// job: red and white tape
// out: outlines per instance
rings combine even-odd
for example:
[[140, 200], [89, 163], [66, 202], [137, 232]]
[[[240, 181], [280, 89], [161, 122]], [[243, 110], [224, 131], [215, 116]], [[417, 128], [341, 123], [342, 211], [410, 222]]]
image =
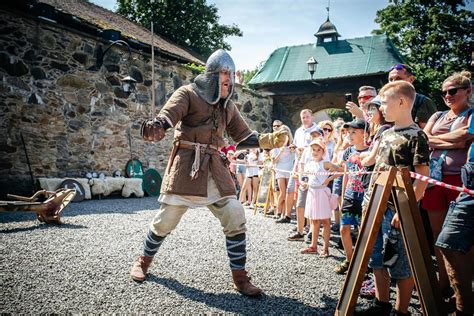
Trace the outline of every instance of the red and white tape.
[[[449, 189], [469, 194], [474, 196], [474, 191], [466, 188], [452, 185], [433, 179], [429, 177], [418, 174], [414, 172], [410, 172], [410, 177], [439, 186]], [[380, 171], [371, 171], [349, 172], [302, 172], [302, 173], [285, 170], [274, 168], [273, 167], [269, 169], [281, 172], [289, 173], [290, 175], [294, 174], [301, 175], [341, 175], [350, 174], [359, 175], [380, 173]], [[258, 167], [262, 168], [265, 166], [259, 165], [247, 165], [243, 164], [233, 163], [231, 164], [238, 165], [243, 165], [249, 167]]]
[[413, 178], [439, 186], [449, 189], [458, 191], [466, 193], [470, 195], [474, 195], [474, 190], [470, 190], [466, 188], [454, 186], [437, 180], [433, 179], [429, 177], [418, 174], [414, 172], [410, 172], [410, 176]]

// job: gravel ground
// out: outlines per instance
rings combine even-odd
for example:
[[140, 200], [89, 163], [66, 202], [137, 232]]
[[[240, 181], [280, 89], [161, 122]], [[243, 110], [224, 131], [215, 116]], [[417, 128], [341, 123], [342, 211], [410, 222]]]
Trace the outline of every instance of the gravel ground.
[[339, 293], [345, 278], [333, 272], [334, 265], [343, 260], [342, 252], [331, 247], [331, 257], [326, 259], [313, 255], [303, 255], [298, 252], [306, 245], [302, 242], [287, 242], [286, 238], [292, 225], [284, 224], [274, 224], [274, 220], [246, 210], [248, 225], [248, 253], [247, 266], [254, 284], [262, 288], [266, 294], [260, 299], [245, 298], [233, 290], [225, 247], [225, 240], [219, 223], [206, 208], [191, 209], [186, 213], [177, 229], [165, 240], [150, 269], [149, 279], [141, 285], [130, 280], [129, 271], [134, 260], [141, 252], [143, 239], [150, 221], [159, 208], [155, 198], [95, 200], [72, 204], [65, 209], [62, 218], [64, 225], [46, 225], [38, 222], [34, 214], [26, 213], [0, 213], [0, 272], [1, 294], [0, 313], [53, 313], [137, 313], [186, 314], [207, 313], [327, 315], [334, 313]]

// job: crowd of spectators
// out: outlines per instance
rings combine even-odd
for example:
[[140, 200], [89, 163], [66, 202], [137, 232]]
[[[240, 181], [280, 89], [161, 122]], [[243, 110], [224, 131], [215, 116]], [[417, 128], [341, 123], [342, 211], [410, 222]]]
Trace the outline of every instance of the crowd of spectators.
[[[377, 173], [391, 167], [407, 167], [412, 171], [458, 187], [464, 186], [473, 189], [474, 131], [470, 101], [472, 90], [470, 72], [455, 73], [444, 81], [440, 90], [447, 110], [437, 111], [431, 99], [415, 91], [413, 70], [406, 64], [397, 64], [390, 69], [387, 84], [378, 91], [375, 87], [365, 85], [360, 87], [357, 103], [347, 100], [346, 107], [353, 117], [353, 121], [346, 122], [341, 118], [314, 123], [311, 109], [305, 109], [300, 112], [301, 125], [293, 135], [288, 127], [279, 120], [273, 121], [272, 130], [287, 129], [289, 136], [284, 146], [267, 152], [260, 150], [235, 151], [235, 147], [227, 144], [222, 150], [231, 162], [230, 169], [235, 178], [240, 200], [245, 206], [256, 207], [259, 182], [263, 165], [272, 170], [273, 199], [269, 216], [273, 216], [278, 224], [296, 224], [289, 232], [288, 241], [305, 241], [310, 245], [302, 247], [302, 254], [317, 254], [326, 259], [330, 254], [329, 240], [331, 233], [340, 238], [338, 246], [344, 250], [345, 259], [334, 267], [334, 273], [345, 274], [349, 268], [362, 217], [366, 215], [366, 208]], [[439, 285], [446, 309], [459, 315], [473, 315], [474, 305], [471, 283], [474, 263], [474, 196], [439, 186], [427, 186], [426, 182], [415, 180], [413, 186], [417, 202], [428, 218], [425, 229], [433, 247]], [[400, 229], [400, 222], [393, 203], [389, 201], [369, 263], [369, 270], [360, 292], [362, 296], [375, 298], [369, 309], [356, 311], [361, 315], [406, 315], [414, 286], [414, 282]], [[391, 279], [396, 288], [395, 307], [389, 302]], [[318, 249], [319, 230], [323, 228], [321, 252]]]

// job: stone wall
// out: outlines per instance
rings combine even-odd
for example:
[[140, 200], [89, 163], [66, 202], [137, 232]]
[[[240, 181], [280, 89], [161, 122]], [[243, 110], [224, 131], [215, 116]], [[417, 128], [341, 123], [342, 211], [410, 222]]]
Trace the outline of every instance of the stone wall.
[[[48, 23], [14, 15], [0, 10], [0, 17], [4, 22], [0, 29], [0, 192], [2, 199], [6, 193], [28, 193], [31, 189], [27, 162], [20, 135], [23, 135], [34, 177], [55, 177], [84, 176], [87, 171], [104, 172], [109, 175], [118, 170], [124, 171], [125, 165], [131, 156], [140, 160], [145, 167], [154, 167], [162, 174], [167, 161], [173, 133], [169, 132], [163, 141], [155, 144], [143, 141], [139, 135], [140, 123], [151, 114], [151, 64], [149, 55], [132, 53], [132, 61], [127, 62], [128, 50], [114, 45], [105, 55], [104, 64], [99, 70], [87, 70], [95, 64], [96, 50], [101, 46], [104, 50], [107, 43], [84, 34]], [[198, 74], [177, 63], [159, 59], [155, 63], [155, 77], [157, 81], [156, 96], [157, 112], [177, 88], [190, 82]], [[251, 128], [261, 131], [268, 131], [271, 125], [272, 105], [270, 99], [238, 86], [234, 98]], [[130, 94], [123, 92], [120, 79], [129, 74], [137, 80], [136, 91]]]

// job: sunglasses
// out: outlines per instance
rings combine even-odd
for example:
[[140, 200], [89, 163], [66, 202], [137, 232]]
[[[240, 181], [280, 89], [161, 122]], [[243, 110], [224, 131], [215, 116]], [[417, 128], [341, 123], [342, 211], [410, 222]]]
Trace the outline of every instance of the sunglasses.
[[378, 111], [379, 111], [378, 107], [374, 106], [372, 106], [368, 108], [368, 112], [370, 113], [374, 113]]
[[332, 129], [328, 128], [323, 128], [324, 131], [329, 133], [333, 131]]
[[359, 95], [358, 100], [362, 100], [366, 101], [372, 98], [374, 98], [374, 96], [366, 95], [368, 96], [360, 96]]
[[409, 73], [413, 73], [413, 71], [412, 67], [409, 66], [405, 64], [396, 64], [394, 65], [388, 70], [389, 72], [395, 69], [396, 70], [400, 70], [404, 69], [408, 71]]
[[467, 89], [467, 87], [455, 87], [457, 88], [453, 88], [446, 90], [442, 90], [441, 93], [442, 97], [445, 97], [447, 93], [449, 96], [453, 96], [456, 95], [459, 89]]

